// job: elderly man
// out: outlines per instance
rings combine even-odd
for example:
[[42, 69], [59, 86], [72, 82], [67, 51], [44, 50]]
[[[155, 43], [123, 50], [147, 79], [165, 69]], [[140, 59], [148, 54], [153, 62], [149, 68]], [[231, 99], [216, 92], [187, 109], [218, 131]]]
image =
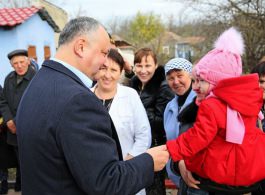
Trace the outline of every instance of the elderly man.
[[44, 62], [41, 68], [23, 97], [18, 111], [17, 122], [19, 147], [21, 160], [22, 181], [22, 193], [28, 195], [44, 194], [55, 195], [80, 195], [89, 194], [93, 195], [116, 194], [126, 195], [133, 194], [152, 183], [154, 172], [163, 169], [169, 157], [165, 145], [148, 150], [147, 152], [127, 161], [122, 161], [122, 155], [117, 133], [108, 113], [99, 100], [90, 89], [93, 80], [100, 67], [105, 63], [110, 46], [109, 36], [101, 24], [92, 18], [86, 17], [79, 17], [68, 22], [60, 35], [58, 51], [53, 59]]
[[[2, 114], [4, 121], [8, 127], [7, 138], [7, 143], [13, 146], [18, 158], [18, 148], [16, 130], [16, 124], [15, 119], [18, 106], [22, 96], [24, 92], [36, 72], [29, 66], [30, 62], [28, 58], [28, 54], [26, 50], [18, 49], [20, 50], [15, 50], [9, 53], [7, 56], [14, 70], [6, 76], [4, 84], [3, 92], [0, 98], [0, 110]], [[20, 180], [20, 175], [19, 166], [18, 164], [16, 179], [15, 191], [20, 191], [21, 187]]]

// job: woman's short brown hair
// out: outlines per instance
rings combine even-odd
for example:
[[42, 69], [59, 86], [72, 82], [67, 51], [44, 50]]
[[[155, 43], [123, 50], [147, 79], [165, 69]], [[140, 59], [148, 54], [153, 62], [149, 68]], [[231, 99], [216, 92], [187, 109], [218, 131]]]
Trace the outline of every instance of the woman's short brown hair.
[[134, 63], [134, 64], [139, 63], [140, 63], [143, 57], [151, 56], [153, 59], [156, 65], [157, 63], [157, 59], [156, 55], [153, 51], [152, 49], [148, 48], [143, 48], [139, 49], [139, 50], [135, 52]]

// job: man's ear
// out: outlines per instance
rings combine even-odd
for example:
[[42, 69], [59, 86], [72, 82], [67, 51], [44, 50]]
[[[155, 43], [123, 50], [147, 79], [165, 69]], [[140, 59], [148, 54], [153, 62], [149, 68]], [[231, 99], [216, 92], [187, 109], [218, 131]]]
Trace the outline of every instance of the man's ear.
[[85, 39], [84, 38], [81, 38], [77, 39], [74, 43], [74, 53], [80, 57], [83, 57], [84, 54], [83, 53], [85, 49], [85, 47], [87, 43]]

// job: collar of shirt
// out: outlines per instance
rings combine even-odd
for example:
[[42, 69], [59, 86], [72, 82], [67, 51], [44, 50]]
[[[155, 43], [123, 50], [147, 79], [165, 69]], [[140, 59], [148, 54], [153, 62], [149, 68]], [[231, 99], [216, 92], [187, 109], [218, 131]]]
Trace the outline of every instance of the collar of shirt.
[[65, 62], [55, 58], [53, 58], [49, 59], [57, 62], [61, 64], [74, 73], [88, 88], [91, 88], [93, 83], [93, 81], [83, 73], [76, 68], [70, 65]]

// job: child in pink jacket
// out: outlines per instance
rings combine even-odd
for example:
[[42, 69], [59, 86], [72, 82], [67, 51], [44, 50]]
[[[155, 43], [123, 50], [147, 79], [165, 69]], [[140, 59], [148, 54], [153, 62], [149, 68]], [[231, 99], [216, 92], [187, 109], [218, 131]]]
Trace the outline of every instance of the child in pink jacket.
[[173, 161], [178, 161], [184, 159], [187, 169], [193, 173], [201, 181], [210, 181], [217, 184], [222, 184], [227, 186], [246, 187], [253, 185], [265, 178], [265, 134], [259, 129], [256, 126], [257, 117], [262, 104], [262, 91], [259, 86], [257, 73], [245, 76], [240, 76], [242, 72], [242, 65], [241, 58], [244, 48], [243, 40], [241, 34], [233, 28], [230, 28], [221, 35], [215, 44], [215, 48], [206, 54], [196, 65], [194, 70], [197, 78], [198, 89], [197, 90], [198, 97], [204, 93], [206, 98], [197, 102], [200, 104], [198, 114], [194, 126], [174, 140], [168, 141], [167, 146]]

